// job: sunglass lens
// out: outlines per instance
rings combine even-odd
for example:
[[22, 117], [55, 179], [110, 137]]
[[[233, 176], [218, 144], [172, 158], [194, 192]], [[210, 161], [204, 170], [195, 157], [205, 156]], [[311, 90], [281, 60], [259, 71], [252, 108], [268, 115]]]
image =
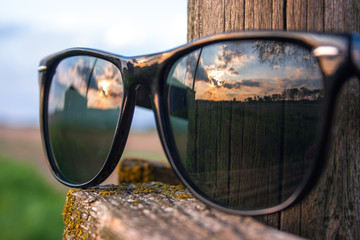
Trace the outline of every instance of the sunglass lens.
[[246, 211], [265, 209], [277, 206], [291, 197], [303, 184], [312, 168], [316, 149], [323, 86], [322, 75], [316, 59], [312, 55], [310, 50], [302, 46], [290, 43], [270, 40], [247, 40], [222, 42], [205, 46], [182, 57], [172, 66], [167, 79], [168, 108], [174, 143], [181, 163], [178, 167], [185, 171], [184, 177], [196, 191], [206, 198], [223, 206]]
[[48, 98], [47, 114], [47, 121], [48, 133], [54, 164], [58, 170], [62, 178], [71, 183], [76, 184], [82, 184], [87, 182], [94, 178], [102, 168], [108, 156], [112, 143], [121, 108], [123, 96], [123, 84], [121, 74], [119, 70], [113, 63], [100, 59], [88, 56], [74, 56], [62, 60], [57, 66], [51, 81]]

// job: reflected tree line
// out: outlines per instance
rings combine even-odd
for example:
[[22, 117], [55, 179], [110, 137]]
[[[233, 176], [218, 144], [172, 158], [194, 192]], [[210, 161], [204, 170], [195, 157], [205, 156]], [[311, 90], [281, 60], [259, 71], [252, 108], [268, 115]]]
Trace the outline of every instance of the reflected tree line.
[[[260, 96], [249, 97], [245, 99], [245, 102], [250, 102], [248, 103], [257, 102], [268, 102], [289, 101], [305, 101], [303, 100], [312, 101], [317, 101], [321, 100], [323, 95], [323, 91], [321, 89], [317, 89], [311, 90], [305, 87], [300, 87], [302, 88], [293, 88], [284, 90], [281, 94], [278, 94], [266, 95], [262, 97]], [[234, 98], [234, 101], [236, 101], [236, 98]]]
[[258, 40], [254, 42], [253, 48], [254, 52], [257, 52], [258, 59], [261, 64], [268, 64], [272, 66], [292, 62], [298, 65], [304, 66], [308, 69], [314, 70], [314, 59], [311, 55], [310, 50], [295, 45], [287, 42]]

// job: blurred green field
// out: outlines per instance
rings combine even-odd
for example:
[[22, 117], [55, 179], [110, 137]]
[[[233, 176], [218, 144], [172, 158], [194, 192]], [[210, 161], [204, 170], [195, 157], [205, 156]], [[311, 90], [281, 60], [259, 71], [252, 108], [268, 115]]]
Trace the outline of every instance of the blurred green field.
[[[0, 185], [1, 189], [0, 194], [0, 240], [35, 239], [62, 239], [63, 226], [61, 213], [64, 205], [68, 188], [57, 182], [50, 172], [45, 159], [41, 143], [40, 130], [35, 128], [13, 128], [5, 127], [0, 125]], [[130, 134], [123, 157], [132, 157], [149, 158], [155, 160], [161, 160], [165, 161], [166, 158], [164, 154], [158, 137], [155, 131], [147, 132], [135, 132]], [[115, 170], [114, 172], [104, 184], [113, 184], [117, 182], [117, 174]]]
[[21, 240], [44, 239], [61, 239], [63, 230], [62, 215], [61, 215], [64, 204], [66, 192], [55, 188], [31, 165], [21, 160], [0, 156], [0, 239], [12, 240], [23, 239]]

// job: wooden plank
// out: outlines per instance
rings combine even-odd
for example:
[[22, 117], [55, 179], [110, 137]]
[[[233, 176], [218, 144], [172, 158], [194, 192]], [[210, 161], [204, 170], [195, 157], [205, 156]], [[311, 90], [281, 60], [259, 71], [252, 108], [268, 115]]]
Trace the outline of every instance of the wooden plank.
[[307, 23], [306, 24], [307, 26], [306, 31], [312, 31], [323, 32], [324, 30], [324, 0], [308, 0], [307, 5], [307, 12], [306, 19]]
[[355, 31], [359, 32], [360, 28], [360, 21], [359, 23], [360, 18], [359, 14], [360, 8], [360, 2], [353, 0], [324, 0], [325, 6], [325, 14], [324, 18], [325, 18], [324, 30], [328, 32], [348, 32]]
[[243, 0], [239, 0], [235, 1], [231, 0], [225, 0], [225, 14], [224, 12], [225, 18], [225, 32], [227, 32], [239, 30], [244, 30], [245, 26], [244, 15], [245, 11], [245, 5], [244, 7], [245, 1]]
[[187, 30], [188, 28], [187, 35], [187, 40], [190, 41], [196, 39], [200, 37], [199, 30], [199, 13], [200, 15], [199, 8], [199, 0], [195, 0], [191, 1], [188, 1], [188, 5], [187, 10], [188, 8], [187, 23]]
[[219, 120], [218, 125], [219, 130], [217, 136], [217, 142], [218, 140], [217, 149], [217, 154], [216, 156], [217, 166], [216, 170], [217, 172], [216, 176], [217, 180], [217, 195], [213, 196], [218, 199], [222, 199], [223, 204], [228, 204], [230, 200], [230, 192], [231, 186], [229, 180], [231, 170], [230, 166], [231, 162], [230, 154], [231, 148], [231, 142], [230, 142], [232, 131], [231, 132], [232, 116], [232, 101], [217, 102], [218, 107], [218, 111], [217, 115]]
[[245, 11], [244, 18], [245, 24], [244, 30], [257, 30], [255, 27], [255, 16], [254, 1], [250, 0], [245, 0]]
[[193, 1], [188, 1], [188, 41], [192, 40], [208, 35], [225, 31], [225, 22], [224, 15], [225, 11], [224, 0], [197, 0]]
[[234, 170], [230, 174], [230, 179], [233, 184], [230, 188], [230, 204], [237, 204], [242, 200], [239, 194], [241, 193], [240, 187], [243, 183], [242, 178], [242, 174], [235, 170], [241, 169], [242, 165], [243, 153], [245, 151], [243, 148], [243, 143], [244, 139], [243, 138], [245, 130], [244, 125], [245, 118], [244, 117], [244, 104], [234, 104], [232, 111], [231, 139], [230, 145], [232, 146], [230, 150], [231, 152], [231, 161], [230, 168]]
[[63, 214], [65, 226], [63, 239], [129, 239], [133, 240], [164, 239], [231, 239], [285, 239], [289, 240], [301, 238], [268, 227], [248, 217], [230, 215], [208, 207], [191, 196], [185, 189], [156, 182], [142, 184], [130, 184], [99, 186], [93, 189], [81, 190], [70, 190], [67, 196]]
[[[306, 31], [307, 29], [307, 7], [308, 1], [296, 0], [289, 0], [285, 2], [287, 2], [286, 11], [287, 16], [286, 17], [286, 30], [291, 31], [295, 31], [293, 30], [300, 31]], [[296, 19], [296, 21], [293, 20]]]
[[224, 0], [200, 0], [200, 5], [202, 14], [200, 19], [200, 35], [203, 35], [203, 33], [212, 34], [222, 32], [224, 32], [225, 28], [224, 6]]
[[286, 26], [284, 12], [284, 2], [286, 1], [273, 1], [272, 6], [272, 24], [271, 29], [274, 30], [284, 30]]
[[[272, 17], [273, 15], [271, 14], [272, 8], [272, 0], [254, 0], [254, 17], [253, 22], [254, 30], [263, 30], [270, 29], [272, 26]], [[270, 15], [270, 20], [269, 18]]]

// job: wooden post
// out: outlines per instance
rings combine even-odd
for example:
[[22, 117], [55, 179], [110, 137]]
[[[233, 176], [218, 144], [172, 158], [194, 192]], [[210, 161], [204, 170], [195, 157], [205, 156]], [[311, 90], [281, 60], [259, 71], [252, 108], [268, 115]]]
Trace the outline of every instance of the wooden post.
[[[327, 166], [320, 180], [308, 197], [298, 204], [280, 213], [258, 218], [257, 219], [281, 230], [294, 233], [301, 236], [316, 239], [360, 239], [360, 125], [359, 84], [357, 79], [348, 82], [343, 89], [338, 101], [339, 105], [336, 112], [337, 121], [334, 125], [335, 136]], [[188, 41], [215, 33], [242, 30], [272, 30], [334, 32], [345, 32], [360, 31], [360, 2], [356, 0], [341, 0], [337, 1], [331, 0], [188, 0]]]

